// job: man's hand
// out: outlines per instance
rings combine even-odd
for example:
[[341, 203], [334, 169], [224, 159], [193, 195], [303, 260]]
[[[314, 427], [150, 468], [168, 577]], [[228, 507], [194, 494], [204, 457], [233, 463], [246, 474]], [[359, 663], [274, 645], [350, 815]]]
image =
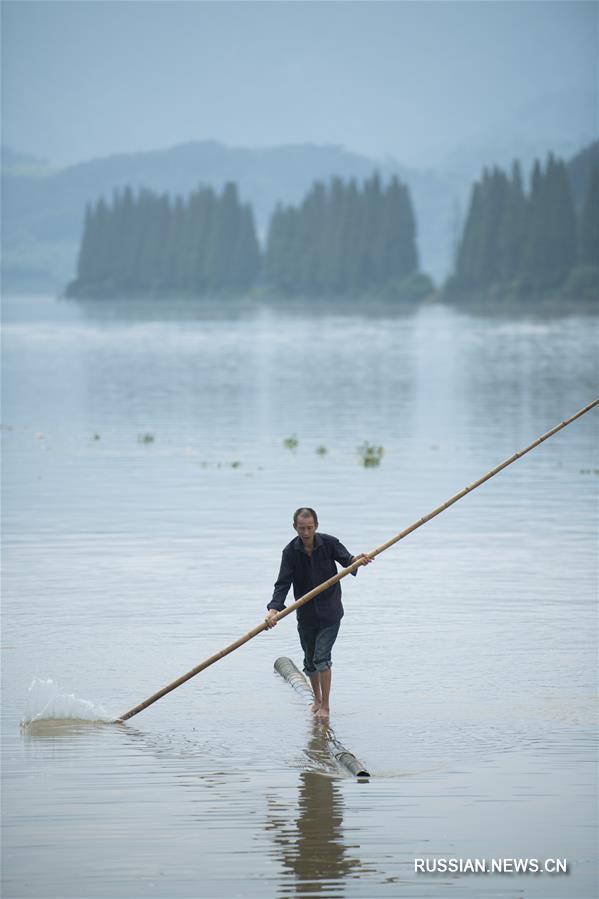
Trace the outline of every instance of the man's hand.
[[265, 620], [267, 629], [272, 629], [277, 623], [277, 610], [273, 609], [269, 609], [266, 616]]
[[360, 561], [361, 565], [365, 565], [369, 564], [374, 561], [368, 554], [362, 552], [352, 557], [352, 564], [356, 562]]

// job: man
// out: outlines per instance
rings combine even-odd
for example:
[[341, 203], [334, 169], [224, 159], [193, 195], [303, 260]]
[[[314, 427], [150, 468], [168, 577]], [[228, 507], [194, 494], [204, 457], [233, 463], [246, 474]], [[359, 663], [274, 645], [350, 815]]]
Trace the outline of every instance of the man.
[[[293, 526], [298, 535], [283, 550], [280, 570], [274, 589], [273, 597], [267, 608], [266, 624], [270, 629], [277, 624], [277, 612], [282, 611], [289, 588], [292, 583], [296, 600], [337, 573], [335, 562], [346, 568], [360, 559], [363, 566], [373, 561], [365, 552], [353, 557], [336, 537], [317, 533], [318, 519], [315, 510], [304, 506], [294, 513]], [[330, 713], [329, 699], [331, 684], [331, 651], [339, 630], [340, 622], [344, 613], [341, 601], [341, 586], [339, 581], [297, 610], [298, 630], [304, 655], [304, 671], [310, 680], [315, 699], [312, 709], [317, 717], [328, 718]]]

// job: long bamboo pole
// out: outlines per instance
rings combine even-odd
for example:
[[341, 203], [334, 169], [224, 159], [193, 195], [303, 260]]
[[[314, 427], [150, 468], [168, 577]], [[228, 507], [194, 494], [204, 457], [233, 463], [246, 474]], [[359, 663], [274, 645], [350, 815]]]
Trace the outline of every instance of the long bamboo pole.
[[[470, 485], [464, 488], [438, 507], [366, 555], [372, 559], [435, 517], [511, 464], [599, 404], [599, 398], [594, 400], [575, 414], [549, 430], [526, 447], [514, 454]], [[216, 662], [240, 647], [267, 628], [267, 622], [263, 621], [231, 644], [208, 658], [186, 673], [119, 717], [115, 723], [122, 722], [132, 717]], [[366, 563], [360, 559], [316, 587], [276, 615], [277, 621], [285, 617]]]

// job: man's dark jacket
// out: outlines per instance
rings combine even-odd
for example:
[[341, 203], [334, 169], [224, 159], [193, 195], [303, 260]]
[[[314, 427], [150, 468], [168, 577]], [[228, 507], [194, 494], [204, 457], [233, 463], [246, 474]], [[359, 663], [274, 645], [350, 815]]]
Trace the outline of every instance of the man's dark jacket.
[[[317, 532], [314, 537], [312, 556], [308, 555], [299, 536], [294, 539], [283, 549], [280, 570], [274, 589], [273, 598], [266, 608], [281, 611], [285, 606], [285, 599], [292, 583], [296, 600], [337, 573], [336, 561], [343, 567], [348, 567], [352, 562], [352, 556], [336, 537]], [[343, 616], [344, 612], [341, 600], [341, 586], [338, 582], [298, 609], [296, 613], [298, 620], [302, 625], [322, 627], [339, 622]]]

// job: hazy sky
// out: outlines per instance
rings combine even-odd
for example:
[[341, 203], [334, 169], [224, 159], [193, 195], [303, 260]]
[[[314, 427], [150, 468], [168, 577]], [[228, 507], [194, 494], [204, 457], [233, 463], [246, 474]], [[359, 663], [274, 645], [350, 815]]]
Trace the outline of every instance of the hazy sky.
[[417, 0], [410, 2], [174, 2], [73, 0], [69, 2], [6, 0], [2, 3], [3, 144], [60, 164], [115, 152], [161, 148], [189, 140], [212, 139], [239, 146], [266, 146], [296, 142], [336, 143], [378, 158], [389, 156], [410, 164], [437, 162], [454, 149], [537, 129], [569, 134], [574, 142], [591, 138], [596, 127], [591, 109], [597, 82], [597, 4], [593, 2], [509, 2]]

